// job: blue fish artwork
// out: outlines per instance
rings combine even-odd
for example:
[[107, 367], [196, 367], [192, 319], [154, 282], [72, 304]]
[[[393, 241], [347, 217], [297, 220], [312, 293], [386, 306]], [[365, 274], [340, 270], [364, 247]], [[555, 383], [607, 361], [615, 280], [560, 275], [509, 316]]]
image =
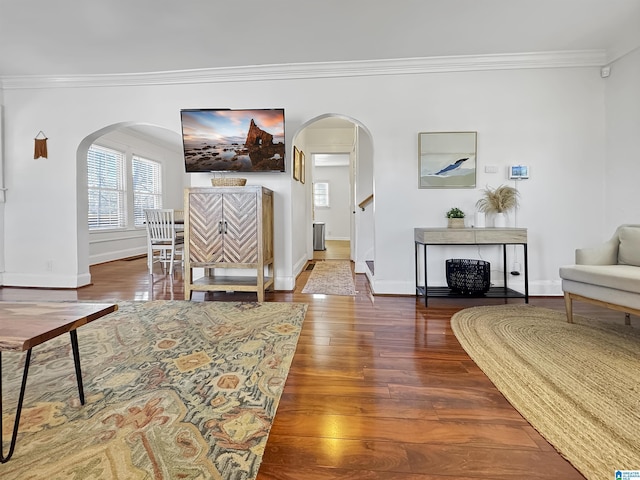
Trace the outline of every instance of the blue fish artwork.
[[466, 158], [462, 158], [447, 166], [442, 169], [434, 174], [435, 175], [441, 175], [456, 169], [460, 168], [460, 167], [463, 163], [464, 162], [469, 159], [468, 157]]

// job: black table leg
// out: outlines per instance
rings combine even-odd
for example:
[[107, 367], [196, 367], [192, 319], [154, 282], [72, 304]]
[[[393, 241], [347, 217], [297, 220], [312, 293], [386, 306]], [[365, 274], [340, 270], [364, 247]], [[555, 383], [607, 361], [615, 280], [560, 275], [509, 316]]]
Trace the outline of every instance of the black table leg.
[[524, 250], [524, 262], [525, 284], [525, 303], [529, 304], [529, 289], [528, 268], [528, 248], [527, 244], [523, 244]]
[[[503, 244], [503, 281], [505, 297], [507, 294], [508, 289], [507, 280], [507, 259], [506, 244]], [[505, 298], [505, 303], [507, 303], [506, 299]]]
[[425, 307], [428, 307], [428, 286], [427, 265], [427, 245], [423, 244], [424, 269], [424, 280], [425, 302]]
[[420, 292], [419, 291], [419, 266], [418, 268], [419, 261], [419, 244], [416, 242], [414, 242], [414, 254], [415, 262], [414, 260], [415, 274], [415, 291], [416, 297], [418, 297]]
[[77, 332], [75, 329], [70, 331], [71, 341], [74, 359], [74, 363], [78, 387], [80, 402], [83, 406], [85, 404], [85, 400], [83, 386], [79, 352], [77, 336]]
[[1, 440], [3, 430], [2, 421], [2, 400], [1, 363], [1, 351], [0, 354], [0, 448], [0, 463], [6, 463], [12, 457], [15, 447], [23, 403], [27, 379], [31, 356], [31, 349], [29, 349], [26, 356], [21, 387], [15, 419], [9, 450], [6, 456], [4, 454], [4, 447]]

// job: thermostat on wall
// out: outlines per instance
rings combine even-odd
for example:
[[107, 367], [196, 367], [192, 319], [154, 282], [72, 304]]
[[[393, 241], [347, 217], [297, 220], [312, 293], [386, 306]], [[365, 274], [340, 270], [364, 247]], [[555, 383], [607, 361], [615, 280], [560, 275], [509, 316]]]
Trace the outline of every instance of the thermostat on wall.
[[529, 179], [529, 167], [522, 165], [513, 165], [509, 167], [509, 179]]

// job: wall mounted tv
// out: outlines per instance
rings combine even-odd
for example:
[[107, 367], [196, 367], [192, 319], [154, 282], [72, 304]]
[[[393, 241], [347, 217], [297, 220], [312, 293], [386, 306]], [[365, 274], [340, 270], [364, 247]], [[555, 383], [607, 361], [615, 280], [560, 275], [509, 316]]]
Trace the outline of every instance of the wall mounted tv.
[[185, 166], [186, 172], [285, 172], [285, 150], [284, 109], [181, 109], [181, 120]]

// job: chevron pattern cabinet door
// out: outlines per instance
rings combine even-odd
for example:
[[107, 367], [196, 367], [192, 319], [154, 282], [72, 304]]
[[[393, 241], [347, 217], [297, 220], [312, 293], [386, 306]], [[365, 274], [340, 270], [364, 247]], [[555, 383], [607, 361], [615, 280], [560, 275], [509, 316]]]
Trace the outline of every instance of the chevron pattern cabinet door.
[[257, 222], [257, 199], [255, 193], [239, 193], [237, 194], [224, 194], [223, 210], [224, 220], [224, 261], [232, 263], [258, 263]]
[[265, 291], [275, 286], [273, 237], [274, 233], [274, 191], [261, 186], [234, 187], [192, 187], [185, 189], [185, 240], [188, 253], [185, 259], [185, 299], [190, 301], [192, 292], [224, 292], [233, 291], [256, 292], [258, 303], [265, 300]]
[[224, 261], [223, 240], [223, 236], [220, 232], [223, 219], [223, 198], [222, 194], [192, 193], [190, 197], [189, 219], [190, 225], [189, 248], [189, 262], [195, 262], [211, 263]]

